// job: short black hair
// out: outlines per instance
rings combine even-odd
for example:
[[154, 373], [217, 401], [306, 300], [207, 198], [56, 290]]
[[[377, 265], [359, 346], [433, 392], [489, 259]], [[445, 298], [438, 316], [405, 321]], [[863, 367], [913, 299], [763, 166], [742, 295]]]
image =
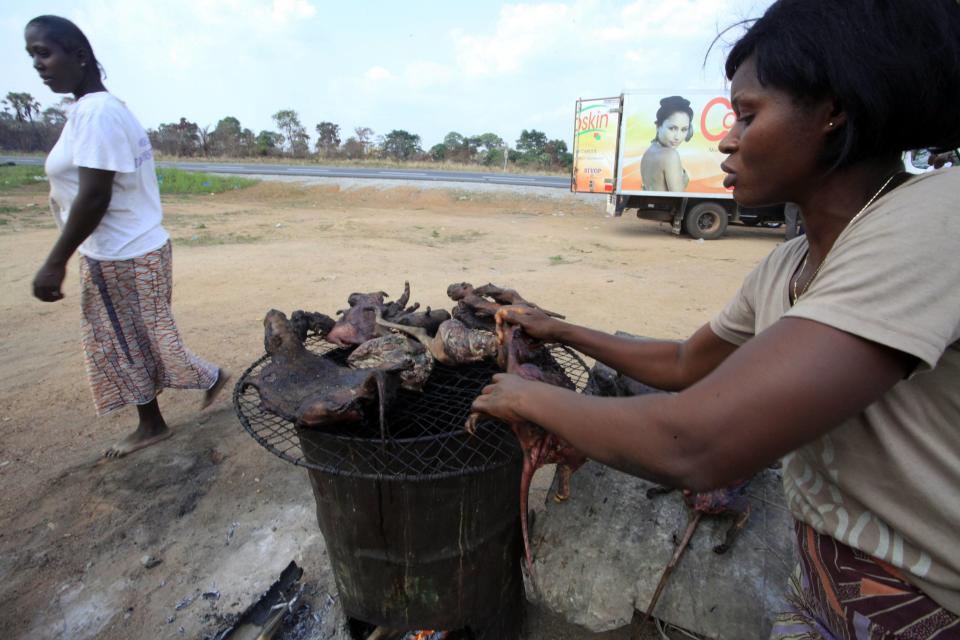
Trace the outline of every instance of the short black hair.
[[101, 76], [105, 78], [105, 71], [97, 59], [87, 38], [80, 28], [70, 20], [59, 16], [51, 15], [42, 15], [34, 18], [27, 23], [27, 28], [34, 25], [42, 27], [49, 38], [60, 46], [68, 53], [74, 53], [79, 50], [84, 50], [88, 55], [91, 69], [96, 69]]
[[693, 112], [690, 101], [680, 96], [669, 96], [660, 100], [660, 107], [656, 113], [655, 125], [658, 127], [670, 116], [674, 113], [680, 112], [687, 113], [692, 123], [693, 117]]
[[730, 81], [739, 67], [752, 56], [760, 84], [784, 91], [800, 102], [833, 97], [848, 119], [829, 139], [822, 160], [832, 170], [865, 159], [933, 146], [950, 148], [960, 145], [960, 6], [959, 0], [777, 0], [760, 18], [752, 22], [744, 36], [733, 46], [726, 60], [725, 73]]

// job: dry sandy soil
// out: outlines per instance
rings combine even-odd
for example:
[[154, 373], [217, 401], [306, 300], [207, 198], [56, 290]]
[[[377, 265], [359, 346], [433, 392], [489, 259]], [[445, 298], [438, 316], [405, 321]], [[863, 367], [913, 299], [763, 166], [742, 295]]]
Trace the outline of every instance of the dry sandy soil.
[[[0, 431], [0, 625], [6, 638], [196, 638], [212, 633], [265, 589], [291, 559], [302, 565], [319, 614], [328, 603], [329, 574], [305, 472], [269, 454], [242, 430], [226, 392], [207, 412], [198, 412], [199, 392], [166, 391], [159, 400], [175, 437], [116, 462], [102, 460], [102, 451], [132, 428], [136, 414], [131, 407], [99, 420], [93, 413], [78, 342], [79, 315], [76, 260], [71, 263], [63, 302], [45, 305], [30, 297], [31, 277], [56, 237], [42, 184], [0, 195]], [[249, 189], [215, 196], [165, 197], [166, 223], [174, 239], [175, 311], [188, 348], [238, 375], [263, 352], [261, 319], [268, 308], [334, 311], [345, 307], [350, 292], [382, 290], [398, 296], [406, 278], [420, 304], [444, 308], [446, 284], [465, 280], [513, 287], [547, 308], [564, 312], [572, 321], [604, 329], [668, 338], [683, 338], [703, 323], [729, 299], [748, 269], [782, 240], [780, 230], [731, 227], [727, 239], [703, 243], [670, 235], [665, 225], [604, 216], [602, 204], [546, 190], [492, 192], [410, 186], [340, 186], [265, 182]], [[530, 619], [529, 639], [587, 637], [535, 613]], [[148, 570], [141, 560], [151, 554], [163, 562]]]

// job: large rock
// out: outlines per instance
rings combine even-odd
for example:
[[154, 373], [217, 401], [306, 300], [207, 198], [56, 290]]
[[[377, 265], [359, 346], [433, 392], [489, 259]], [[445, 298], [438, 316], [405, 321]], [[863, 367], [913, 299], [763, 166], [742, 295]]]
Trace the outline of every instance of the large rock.
[[[644, 612], [687, 524], [689, 514], [678, 491], [648, 500], [645, 492], [655, 485], [591, 461], [573, 476], [571, 499], [564, 504], [549, 503], [536, 521], [532, 535], [538, 590], [529, 592], [532, 599], [571, 622], [597, 632], [629, 625], [635, 611]], [[755, 477], [745, 490], [753, 508], [751, 518], [729, 552], [720, 556], [711, 550], [721, 542], [732, 518], [704, 517], [668, 583], [656, 609], [655, 617], [709, 637], [736, 640], [768, 637], [773, 615], [785, 608], [784, 592], [796, 562], [792, 519], [785, 505], [779, 471], [767, 470]], [[594, 369], [591, 385], [604, 395], [632, 395], [615, 389], [638, 389], [601, 365]]]

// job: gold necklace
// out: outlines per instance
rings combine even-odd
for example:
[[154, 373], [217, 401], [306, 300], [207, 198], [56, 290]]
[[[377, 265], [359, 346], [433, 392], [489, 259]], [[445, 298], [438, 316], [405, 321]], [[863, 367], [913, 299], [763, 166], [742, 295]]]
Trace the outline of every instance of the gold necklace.
[[[796, 278], [793, 282], [792, 289], [792, 303], [796, 304], [800, 296], [804, 295], [821, 270], [826, 261], [832, 247], [817, 267], [812, 275], [806, 282], [800, 291], [797, 290], [797, 284], [807, 264], [809, 256], [809, 249], [806, 253]], [[875, 201], [899, 172], [899, 170], [889, 176], [880, 187], [866, 203], [845, 226], [841, 233], [855, 223], [862, 215], [871, 204]]]

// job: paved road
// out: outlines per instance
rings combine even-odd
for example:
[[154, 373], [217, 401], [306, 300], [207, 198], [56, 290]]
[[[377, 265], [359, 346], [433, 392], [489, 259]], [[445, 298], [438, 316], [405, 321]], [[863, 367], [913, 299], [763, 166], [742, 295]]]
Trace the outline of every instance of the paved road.
[[[301, 176], [308, 177], [335, 177], [365, 179], [387, 179], [479, 183], [570, 189], [570, 179], [566, 177], [534, 176], [495, 173], [367, 168], [301, 165], [219, 163], [191, 162], [157, 162], [158, 166], [213, 173], [230, 174]], [[21, 164], [41, 165], [44, 160], [37, 158], [7, 157], [0, 156], [0, 162], [12, 161]]]

